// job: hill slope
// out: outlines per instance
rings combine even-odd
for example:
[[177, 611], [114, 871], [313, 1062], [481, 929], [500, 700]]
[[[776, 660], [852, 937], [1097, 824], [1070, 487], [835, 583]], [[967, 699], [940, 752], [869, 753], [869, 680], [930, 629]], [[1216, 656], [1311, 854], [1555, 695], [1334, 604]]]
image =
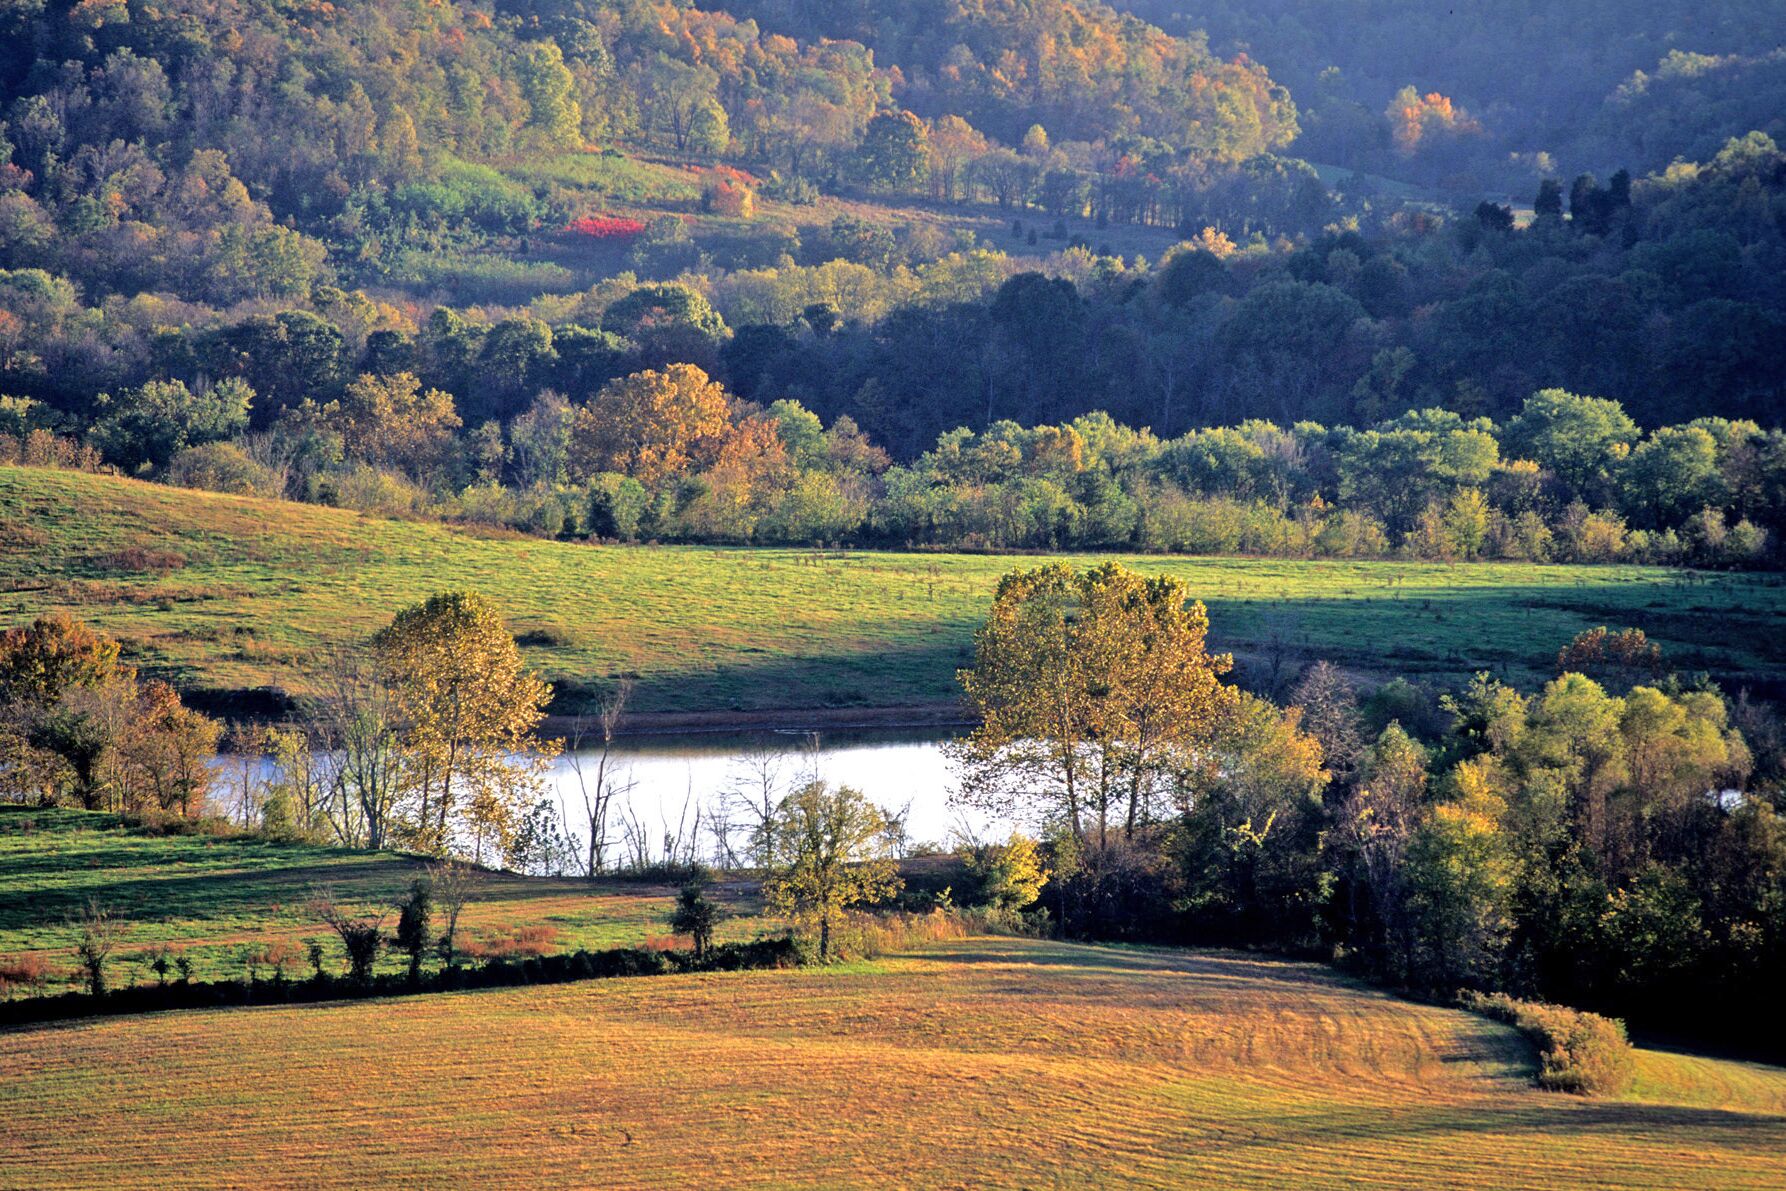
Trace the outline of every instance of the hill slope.
[[1779, 1186], [1786, 1173], [1786, 1073], [1719, 1063], [1720, 1083], [1696, 1067], [1689, 1097], [1670, 1056], [1647, 1055], [1648, 1099], [1601, 1103], [1529, 1090], [1524, 1046], [1507, 1030], [1469, 1014], [1397, 1002], [1307, 965], [1228, 955], [1126, 950], [1007, 939], [973, 939], [849, 969], [660, 978], [323, 1007], [157, 1015], [0, 1036], [0, 1112], [10, 1124], [0, 1145], [0, 1185], [84, 1186], [359, 1183], [648, 1186], [719, 1178], [729, 1185], [1123, 1185], [1608, 1187]]
[[[192, 963], [195, 980], [240, 979], [245, 954], [282, 942], [296, 956], [312, 938], [324, 941], [331, 971], [343, 965], [339, 946], [308, 903], [323, 888], [346, 906], [392, 905], [426, 869], [423, 857], [274, 841], [253, 837], [170, 836], [126, 828], [112, 815], [81, 811], [0, 807], [0, 957], [38, 953], [57, 977], [76, 971], [77, 915], [91, 898], [106, 906], [124, 926], [111, 962], [114, 983], [152, 983], [150, 948], [163, 945]], [[638, 882], [539, 878], [491, 872], [479, 874], [461, 920], [464, 946], [494, 954], [519, 937], [542, 952], [641, 945], [666, 933], [675, 889]], [[762, 920], [735, 916], [721, 924], [721, 939], [749, 938]], [[405, 958], [387, 949], [379, 971], [400, 972]], [[736, 888], [725, 886], [715, 896], [741, 910]], [[55, 978], [49, 992], [64, 991], [65, 983]]]
[[[495, 539], [440, 525], [383, 520], [321, 507], [218, 495], [76, 472], [0, 467], [0, 625], [63, 608], [121, 639], [134, 663], [189, 690], [229, 693], [269, 686], [302, 687], [302, 664], [319, 647], [359, 639], [402, 607], [442, 590], [471, 587], [497, 599], [536, 665], [558, 682], [565, 709], [626, 673], [640, 680], [635, 708], [650, 711], [910, 706], [954, 699], [954, 670], [968, 659], [972, 637], [1002, 572], [1040, 560], [996, 556], [677, 547], [602, 547], [519, 538]], [[1772, 630], [1786, 610], [1786, 587], [1769, 575], [1711, 575], [1652, 568], [1313, 562], [1144, 556], [1124, 560], [1146, 571], [1180, 575], [1210, 608], [1215, 643], [1242, 654], [1327, 657], [1365, 670], [1455, 678], [1492, 667], [1525, 679], [1548, 671], [1557, 648], [1583, 627], [1637, 625], [1662, 642], [1674, 664], [1748, 682], [1786, 671], [1786, 643]]]

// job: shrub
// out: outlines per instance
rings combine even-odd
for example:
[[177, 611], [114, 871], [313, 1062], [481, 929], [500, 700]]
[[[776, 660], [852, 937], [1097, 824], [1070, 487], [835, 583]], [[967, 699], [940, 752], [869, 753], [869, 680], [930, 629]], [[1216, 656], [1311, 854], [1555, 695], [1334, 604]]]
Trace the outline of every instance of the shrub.
[[360, 465], [335, 479], [332, 503], [340, 507], [369, 514], [396, 517], [415, 515], [431, 508], [433, 502], [428, 493], [401, 476], [364, 465]]
[[282, 496], [285, 490], [285, 477], [281, 472], [257, 462], [235, 443], [213, 442], [186, 448], [172, 458], [166, 477], [169, 483], [177, 486], [230, 494], [275, 498]]
[[18, 955], [0, 958], [0, 997], [10, 997], [16, 989], [28, 996], [39, 995], [55, 976], [46, 958], [40, 953], [25, 953]]
[[632, 218], [602, 215], [598, 216], [587, 216], [571, 221], [566, 230], [571, 233], [599, 240], [629, 241], [643, 234], [646, 229], [645, 223]]
[[772, 172], [762, 186], [762, 193], [768, 198], [794, 205], [809, 206], [818, 202], [819, 194], [817, 186], [805, 176], [795, 175], [784, 178], [778, 173]]
[[102, 466], [102, 457], [97, 450], [73, 438], [58, 436], [48, 429], [37, 428], [20, 435], [0, 434], [0, 464], [88, 471], [99, 471]]
[[1634, 1057], [1622, 1021], [1553, 1004], [1518, 1000], [1504, 994], [1467, 993], [1460, 999], [1464, 1008], [1515, 1026], [1537, 1047], [1539, 1061], [1538, 1086], [1551, 1090], [1598, 1096], [1616, 1095], [1628, 1089], [1634, 1074]]
[[[912, 947], [921, 943], [966, 938], [979, 924], [971, 916], [937, 908], [927, 913], [893, 913], [847, 912], [833, 925], [830, 946], [835, 959], [867, 959]], [[805, 956], [802, 962], [816, 962], [816, 956]]]
[[130, 573], [165, 573], [180, 569], [186, 565], [187, 560], [179, 554], [140, 546], [130, 546], [96, 557], [93, 564], [103, 571]]
[[747, 173], [719, 165], [705, 175], [701, 204], [704, 211], [718, 215], [749, 220], [755, 216], [755, 201], [754, 180]]

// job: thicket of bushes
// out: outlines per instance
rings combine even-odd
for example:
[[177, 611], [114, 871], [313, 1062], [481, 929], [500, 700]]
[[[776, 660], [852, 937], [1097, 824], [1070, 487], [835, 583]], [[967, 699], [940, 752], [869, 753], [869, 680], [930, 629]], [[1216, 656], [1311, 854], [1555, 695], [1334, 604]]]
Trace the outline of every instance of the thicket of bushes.
[[593, 979], [788, 967], [800, 962], [800, 951], [792, 939], [784, 937], [712, 946], [699, 960], [690, 952], [621, 948], [514, 959], [496, 959], [480, 965], [450, 967], [413, 979], [405, 974], [379, 975], [363, 981], [322, 972], [302, 980], [286, 980], [280, 973], [270, 980], [228, 980], [133, 986], [98, 995], [80, 992], [0, 1002], [0, 1027], [95, 1016], [167, 1010], [317, 1002], [561, 983]]
[[1622, 1021], [1549, 1003], [1520, 1000], [1501, 993], [1489, 994], [1473, 992], [1464, 994], [1459, 1001], [1465, 1008], [1517, 1027], [1536, 1047], [1539, 1061], [1538, 1086], [1551, 1090], [1598, 1096], [1616, 1095], [1629, 1089], [1634, 1073], [1634, 1057]]

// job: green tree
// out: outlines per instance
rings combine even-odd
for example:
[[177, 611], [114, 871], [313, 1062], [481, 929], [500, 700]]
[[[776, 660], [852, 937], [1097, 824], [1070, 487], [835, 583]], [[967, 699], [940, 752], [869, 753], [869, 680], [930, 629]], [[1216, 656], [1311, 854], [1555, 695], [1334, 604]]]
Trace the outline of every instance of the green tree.
[[723, 914], [718, 905], [708, 898], [702, 884], [690, 884], [682, 888], [670, 920], [671, 931], [679, 935], [689, 935], [692, 939], [696, 961], [704, 960], [712, 946], [714, 931]]
[[1431, 806], [1413, 832], [1407, 846], [1406, 877], [1409, 919], [1418, 952], [1410, 978], [1426, 989], [1449, 992], [1461, 986], [1492, 987], [1499, 979], [1501, 957], [1512, 930], [1516, 879], [1515, 861], [1498, 822], [1505, 809], [1499, 797], [1479, 780], [1479, 770], [1465, 766], [1456, 776], [1457, 797]]
[[1535, 461], [1551, 469], [1576, 495], [1590, 495], [1602, 484], [1640, 436], [1638, 428], [1617, 401], [1575, 395], [1561, 389], [1545, 389], [1527, 398], [1520, 414], [1507, 423], [1505, 439], [1509, 454]]
[[1003, 577], [990, 614], [976, 636], [976, 662], [958, 676], [980, 725], [950, 750], [964, 780], [962, 796], [970, 803], [1001, 814], [1028, 812], [1063, 821], [1076, 836], [1106, 846], [1112, 826], [1129, 835], [1182, 793], [1190, 758], [1234, 705], [1234, 692], [1219, 682], [1232, 660], [1206, 651], [1208, 620], [1202, 604], [1190, 602], [1182, 582], [1166, 576], [1148, 579], [1111, 562], [1079, 574], [1059, 564]]
[[407, 895], [398, 905], [399, 916], [394, 941], [409, 958], [409, 979], [412, 986], [420, 983], [422, 960], [431, 943], [432, 889], [428, 879], [418, 879], [412, 883]]
[[818, 930], [820, 961], [830, 959], [832, 929], [839, 916], [850, 907], [895, 895], [901, 886], [895, 861], [886, 855], [886, 815], [859, 792], [845, 786], [834, 790], [821, 782], [810, 783], [786, 798], [778, 809], [774, 830], [776, 869], [763, 886], [769, 911]]
[[574, 97], [575, 82], [558, 45], [550, 38], [533, 44], [521, 61], [520, 81], [522, 93], [529, 106], [529, 125], [539, 130], [551, 147], [574, 148], [581, 144], [582, 109]]
[[194, 394], [180, 381], [153, 381], [114, 396], [102, 395], [99, 399], [99, 414], [92, 432], [93, 443], [111, 460], [130, 470], [165, 467], [177, 454], [191, 446], [224, 440], [246, 428], [254, 392], [243, 379], [229, 376]]
[[1705, 427], [1694, 425], [1658, 428], [1634, 447], [1618, 473], [1624, 511], [1642, 524], [1661, 526], [1677, 524], [1690, 514], [1708, 506], [1722, 504], [1722, 477], [1720, 473], [1718, 442]]
[[863, 179], [873, 185], [898, 190], [910, 190], [923, 181], [929, 162], [928, 133], [923, 122], [913, 113], [904, 110], [879, 113], [869, 121], [858, 154], [858, 169]]
[[962, 857], [964, 867], [978, 885], [978, 900], [1000, 915], [1011, 916], [1036, 903], [1050, 875], [1035, 840], [1021, 833], [1014, 833], [1005, 844], [976, 845], [964, 850]]

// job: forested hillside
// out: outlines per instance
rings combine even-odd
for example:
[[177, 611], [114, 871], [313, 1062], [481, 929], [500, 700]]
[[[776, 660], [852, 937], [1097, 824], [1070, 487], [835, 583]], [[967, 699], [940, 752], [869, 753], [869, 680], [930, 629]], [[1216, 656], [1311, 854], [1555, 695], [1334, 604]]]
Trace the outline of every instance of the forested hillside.
[[1302, 136], [1293, 150], [1306, 157], [1467, 191], [1484, 188], [1523, 191], [1546, 173], [1661, 169], [1677, 157], [1702, 161], [1739, 127], [1781, 135], [1786, 96], [1786, 17], [1769, 0], [1651, 0], [1638, 4], [1591, 0], [1561, 5], [1512, 0], [1440, 6], [1405, 0], [1198, 0], [1120, 0], [1119, 7], [1175, 33], [1195, 29], [1222, 53], [1244, 50], [1268, 64], [1302, 107]]
[[[1776, 427], [1786, 372], [1786, 156], [1743, 107], [1699, 106], [1701, 156], [1660, 167], [1647, 149], [1608, 177], [1529, 175], [1529, 214], [1465, 186], [1459, 203], [1287, 156], [1319, 148], [1331, 79], [1316, 71], [1305, 120], [1235, 15], [1211, 9], [1217, 40], [1162, 12], [1173, 33], [1093, 0], [678, 4], [672, 2], [279, 4], [15, 4], [0, 26], [0, 459], [118, 469], [178, 483], [581, 537], [1183, 550], [1277, 554], [1754, 563], [1771, 559], [1786, 521], [1786, 447]], [[1603, 74], [1664, 26], [1720, 52], [1762, 51], [1769, 14], [1737, 5], [1718, 21], [1674, 19], [1664, 4], [1586, 54]], [[1726, 77], [1724, 60], [1673, 60], [1619, 102], [1657, 105], [1677, 77]], [[1466, 116], [1437, 102], [1399, 134], [1416, 149]], [[1313, 70], [1319, 54], [1262, 14], [1293, 78]], [[1570, 61], [1540, 21], [1534, 62], [1561, 70]], [[1533, 100], [1520, 118], [1570, 121]]]

